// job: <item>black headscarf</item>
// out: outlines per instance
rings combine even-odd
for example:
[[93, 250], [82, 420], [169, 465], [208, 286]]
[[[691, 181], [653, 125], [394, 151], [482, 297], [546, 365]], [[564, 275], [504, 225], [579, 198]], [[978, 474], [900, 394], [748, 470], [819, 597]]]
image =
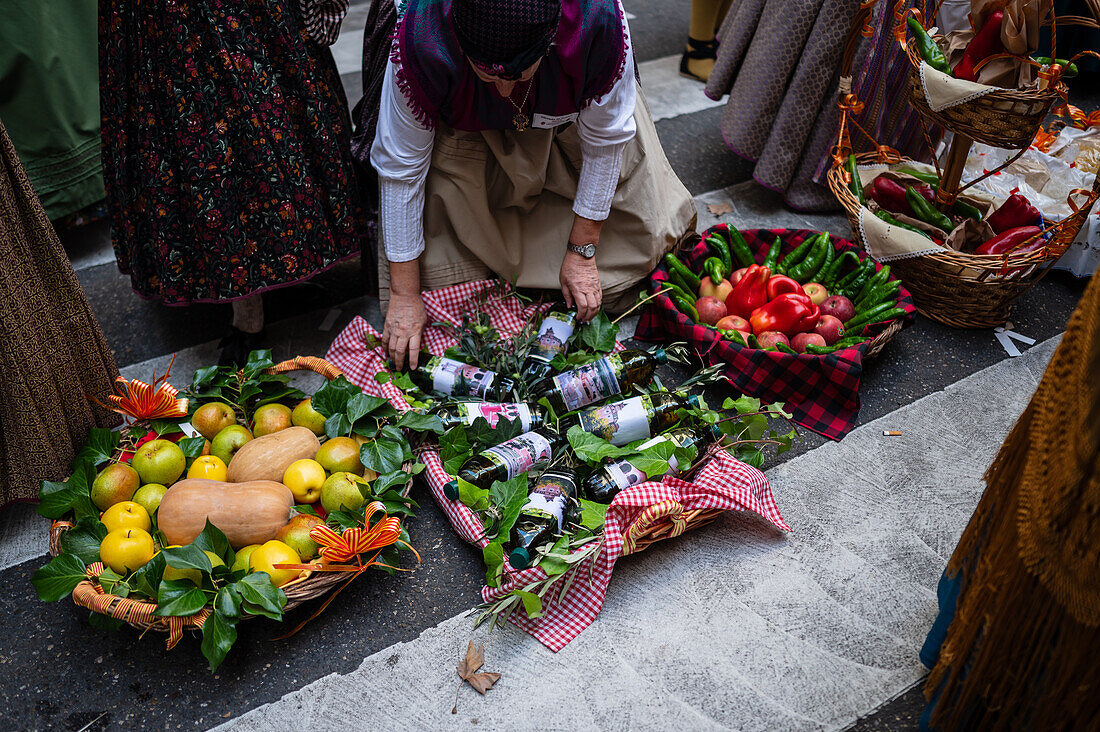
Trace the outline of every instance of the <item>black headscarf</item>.
[[468, 58], [483, 72], [505, 79], [515, 79], [545, 54], [555, 36], [561, 12], [561, 0], [452, 0], [451, 19], [459, 45]]

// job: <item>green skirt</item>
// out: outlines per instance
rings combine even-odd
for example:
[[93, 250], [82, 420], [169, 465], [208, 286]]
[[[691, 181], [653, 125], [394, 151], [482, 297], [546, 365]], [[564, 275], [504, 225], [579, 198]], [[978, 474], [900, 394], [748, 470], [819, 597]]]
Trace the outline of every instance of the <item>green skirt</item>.
[[99, 84], [97, 58], [97, 0], [57, 0], [26, 2], [19, 0], [0, 0], [0, 115], [39, 200], [51, 220], [58, 219], [105, 198], [100, 155]]

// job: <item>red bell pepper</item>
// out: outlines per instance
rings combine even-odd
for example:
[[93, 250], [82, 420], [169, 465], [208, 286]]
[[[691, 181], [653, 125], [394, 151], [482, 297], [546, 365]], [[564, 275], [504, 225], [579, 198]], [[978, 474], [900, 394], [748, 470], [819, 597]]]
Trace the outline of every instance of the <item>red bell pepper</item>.
[[972, 81], [977, 81], [978, 76], [976, 68], [980, 62], [992, 55], [1003, 52], [1004, 48], [1001, 39], [1001, 29], [1004, 12], [999, 10], [991, 14], [980, 29], [967, 45], [961, 58], [953, 70], [953, 75], [957, 78]]
[[1017, 193], [1012, 195], [995, 211], [986, 219], [993, 231], [998, 234], [1017, 228], [1037, 225], [1041, 219], [1041, 212], [1029, 202], [1027, 198]]
[[767, 282], [767, 297], [768, 301], [773, 300], [780, 295], [785, 293], [806, 294], [801, 284], [789, 277], [784, 275], [772, 275]]
[[728, 314], [740, 316], [747, 319], [754, 310], [768, 301], [767, 290], [767, 283], [771, 273], [770, 269], [754, 264], [749, 266], [744, 274], [727, 297], [725, 302]]
[[905, 197], [906, 187], [891, 179], [880, 176], [872, 181], [869, 193], [870, 197], [884, 210], [894, 213], [900, 213], [911, 216], [913, 214], [912, 209]]
[[820, 309], [806, 294], [785, 293], [753, 311], [749, 319], [754, 333], [762, 333], [768, 331], [779, 331], [789, 336], [812, 330], [820, 317]]
[[[1005, 231], [995, 236], [979, 246], [975, 253], [981, 255], [1002, 255], [1010, 252], [1015, 253], [1023, 253], [1039, 249], [1046, 245], [1045, 241], [1037, 236], [1043, 231], [1037, 226], [1023, 226]], [[1033, 241], [1021, 247], [1019, 246], [1034, 237]]]

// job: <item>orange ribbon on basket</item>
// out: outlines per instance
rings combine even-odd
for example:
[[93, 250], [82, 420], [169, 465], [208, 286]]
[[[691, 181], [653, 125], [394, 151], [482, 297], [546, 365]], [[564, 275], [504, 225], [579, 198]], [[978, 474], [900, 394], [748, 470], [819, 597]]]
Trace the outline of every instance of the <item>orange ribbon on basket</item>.
[[136, 420], [171, 419], [186, 417], [188, 410], [188, 400], [184, 398], [177, 398], [179, 391], [166, 382], [174, 360], [174, 355], [164, 376], [154, 377], [152, 385], [136, 379], [128, 380], [120, 376], [115, 379], [114, 386], [117, 394], [107, 395], [110, 404], [104, 404], [93, 398], [96, 403], [105, 408]]

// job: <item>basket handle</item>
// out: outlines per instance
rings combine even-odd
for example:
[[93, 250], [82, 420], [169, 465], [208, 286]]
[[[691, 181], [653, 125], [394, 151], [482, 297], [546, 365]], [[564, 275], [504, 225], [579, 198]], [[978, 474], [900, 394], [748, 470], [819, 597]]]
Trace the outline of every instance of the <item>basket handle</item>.
[[291, 359], [283, 361], [266, 370], [270, 374], [279, 374], [297, 371], [311, 371], [319, 374], [330, 380], [343, 375], [341, 370], [324, 359], [313, 356], [297, 356]]
[[674, 500], [669, 499], [650, 506], [632, 523], [623, 538], [623, 556], [633, 553], [636, 549], [638, 543], [655, 524], [663, 519], [668, 519], [672, 525], [669, 538], [681, 535], [687, 529], [687, 519], [684, 515], [684, 508], [682, 504]]

